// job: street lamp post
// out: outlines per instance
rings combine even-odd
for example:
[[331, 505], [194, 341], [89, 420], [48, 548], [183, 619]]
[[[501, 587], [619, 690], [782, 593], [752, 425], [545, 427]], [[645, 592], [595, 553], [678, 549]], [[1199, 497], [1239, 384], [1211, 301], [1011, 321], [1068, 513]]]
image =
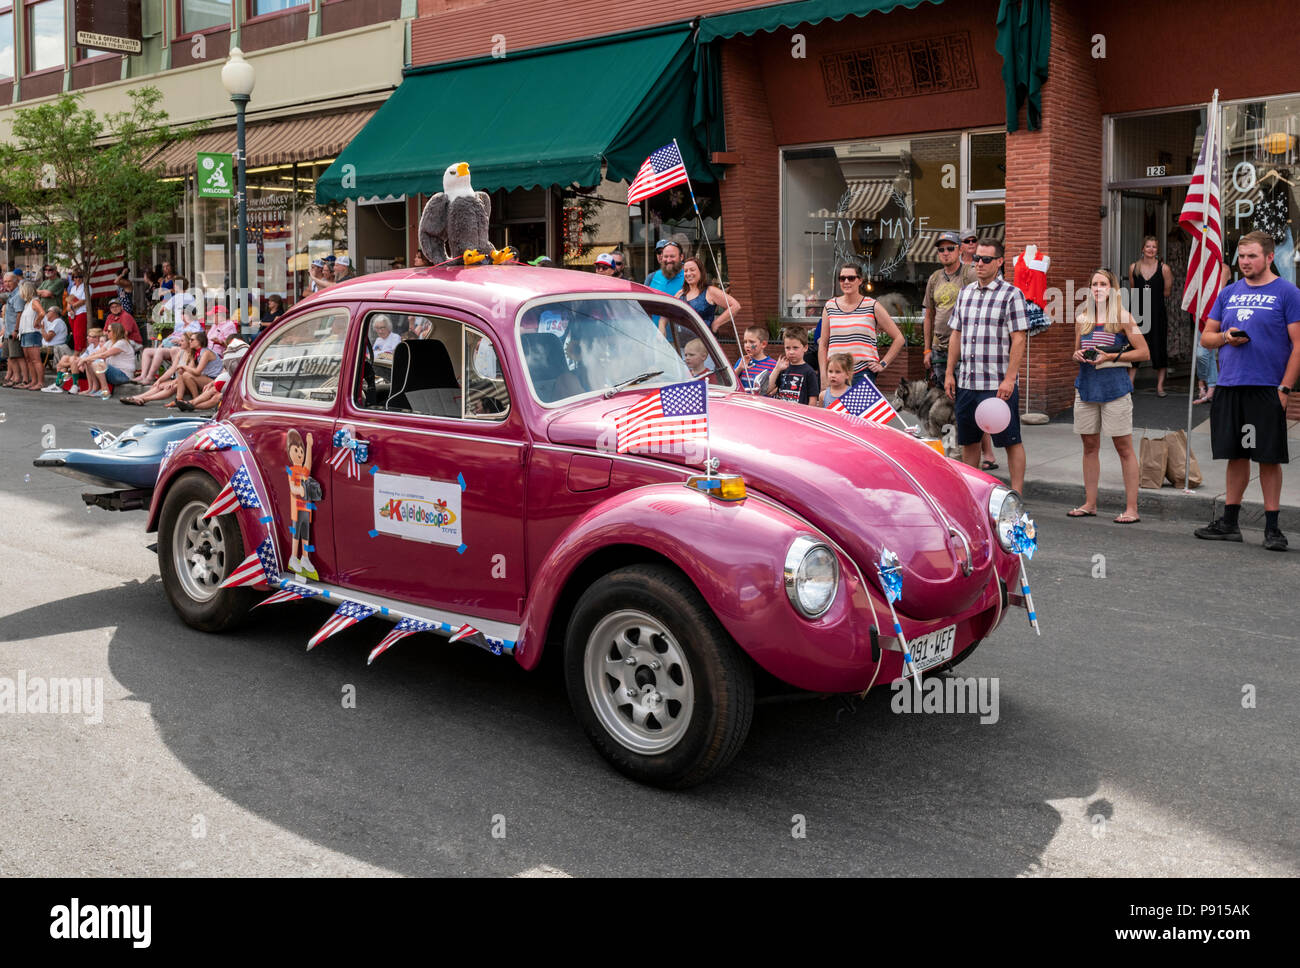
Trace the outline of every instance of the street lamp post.
[[236, 107], [237, 118], [238, 222], [238, 283], [240, 291], [240, 325], [242, 329], [250, 328], [248, 297], [247, 207], [245, 140], [245, 108], [250, 99], [255, 81], [254, 67], [245, 60], [240, 48], [232, 48], [221, 72], [222, 83]]

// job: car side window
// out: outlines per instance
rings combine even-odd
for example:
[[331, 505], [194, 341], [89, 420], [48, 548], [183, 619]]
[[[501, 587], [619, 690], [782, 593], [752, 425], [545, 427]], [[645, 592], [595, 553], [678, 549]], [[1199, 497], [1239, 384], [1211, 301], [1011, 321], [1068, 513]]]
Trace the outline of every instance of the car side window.
[[255, 397], [330, 404], [336, 398], [349, 317], [345, 311], [331, 310], [320, 314], [308, 316], [276, 330], [257, 345], [250, 370], [252, 392]]
[[[439, 317], [389, 311], [372, 313], [367, 318], [363, 337], [366, 341], [361, 357], [362, 373], [356, 383], [356, 404], [366, 409], [460, 419], [502, 419], [509, 409], [509, 401], [495, 348], [484, 334], [459, 322]], [[369, 380], [365, 368], [371, 369]]]

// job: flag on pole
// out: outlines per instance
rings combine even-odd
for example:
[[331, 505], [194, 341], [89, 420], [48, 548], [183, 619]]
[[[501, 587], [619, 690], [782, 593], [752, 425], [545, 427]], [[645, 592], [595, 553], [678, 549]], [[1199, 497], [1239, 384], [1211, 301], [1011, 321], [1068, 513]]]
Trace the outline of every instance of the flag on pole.
[[399, 641], [404, 638], [417, 633], [441, 628], [441, 623], [426, 621], [411, 617], [403, 617], [394, 627], [369, 654], [367, 661], [368, 665]]
[[883, 425], [899, 416], [887, 400], [869, 379], [864, 377], [854, 384], [837, 399], [832, 401], [826, 409], [846, 413]]
[[249, 508], [261, 508], [248, 468], [242, 464], [232, 476], [230, 480], [210, 505], [204, 516], [209, 519], [219, 515], [231, 513], [238, 507]]
[[344, 602], [331, 617], [309, 641], [307, 649], [312, 649], [322, 641], [372, 615], [377, 611], [376, 607], [356, 602]]
[[641, 400], [615, 419], [617, 452], [624, 453], [638, 447], [696, 440], [708, 441], [707, 383], [697, 380], [662, 387], [645, 395]]
[[221, 583], [220, 587], [226, 588], [260, 584], [272, 580], [279, 580], [279, 563], [271, 538], [267, 537], [262, 542], [255, 553], [249, 556]]
[[688, 180], [687, 174], [681, 154], [675, 141], [654, 151], [643, 164], [628, 189], [628, 204], [634, 204]]
[[1223, 241], [1221, 202], [1221, 173], [1219, 160], [1221, 136], [1218, 105], [1218, 94], [1216, 90], [1207, 114], [1206, 130], [1199, 156], [1179, 219], [1180, 226], [1192, 236], [1182, 308], [1189, 311], [1197, 323], [1206, 319], [1218, 296], [1222, 285]]
[[126, 266], [124, 259], [120, 257], [102, 257], [98, 262], [89, 277], [89, 296], [116, 293], [115, 279], [125, 270]]

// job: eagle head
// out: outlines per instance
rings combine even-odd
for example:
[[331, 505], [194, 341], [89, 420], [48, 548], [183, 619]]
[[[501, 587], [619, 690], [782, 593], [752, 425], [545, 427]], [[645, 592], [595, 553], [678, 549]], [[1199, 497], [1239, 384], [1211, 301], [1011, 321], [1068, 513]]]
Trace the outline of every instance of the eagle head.
[[443, 188], [449, 198], [473, 196], [474, 192], [470, 180], [470, 170], [468, 164], [463, 161], [449, 166], [444, 173]]

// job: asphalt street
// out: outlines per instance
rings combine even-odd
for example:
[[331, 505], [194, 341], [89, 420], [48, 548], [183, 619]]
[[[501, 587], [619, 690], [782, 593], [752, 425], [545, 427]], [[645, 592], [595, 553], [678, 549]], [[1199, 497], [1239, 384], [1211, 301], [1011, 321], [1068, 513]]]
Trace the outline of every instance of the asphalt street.
[[0, 676], [103, 678], [103, 722], [78, 714], [0, 713], [0, 875], [686, 875], [1295, 876], [1300, 873], [1300, 813], [1296, 790], [1300, 678], [1300, 553], [1269, 554], [1255, 530], [1241, 546], [1198, 542], [1189, 533], [1202, 521], [1152, 520], [1124, 528], [1100, 518], [1071, 520], [1051, 504], [1035, 507], [1041, 549], [1028, 568], [1044, 634], [1037, 638], [1019, 610], [954, 673], [998, 682], [997, 720], [981, 725], [979, 713], [894, 713], [888, 686], [853, 704], [818, 698], [760, 705], [747, 744], [729, 770], [705, 786], [674, 794], [638, 786], [605, 767], [574, 721], [558, 675], [523, 673], [512, 661], [426, 635], [404, 640], [368, 669], [364, 659], [386, 626], [362, 623], [307, 654], [304, 642], [328, 615], [328, 606], [296, 602], [258, 610], [239, 633], [213, 637], [183, 627], [164, 598], [143, 514], [87, 510], [78, 496], [85, 486], [31, 466], [50, 424], [59, 446], [89, 446], [88, 425], [120, 430], [143, 415], [114, 403], [0, 390]]

